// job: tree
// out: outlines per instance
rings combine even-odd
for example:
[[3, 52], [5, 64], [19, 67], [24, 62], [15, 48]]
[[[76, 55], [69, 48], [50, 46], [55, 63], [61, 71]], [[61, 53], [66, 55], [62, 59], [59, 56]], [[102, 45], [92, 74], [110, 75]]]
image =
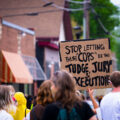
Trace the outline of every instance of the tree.
[[[109, 32], [113, 31], [115, 26], [116, 26], [120, 23], [119, 22], [118, 18], [117, 18], [112, 15], [118, 14], [118, 8], [111, 3], [110, 0], [91, 0], [90, 18], [90, 38], [98, 38], [111, 37], [111, 36], [106, 34], [102, 28], [97, 20], [97, 16], [99, 18], [105, 27]], [[83, 24], [83, 11], [79, 11], [77, 12], [73, 12], [72, 11], [71, 16], [81, 27]], [[72, 8], [80, 8], [81, 6], [77, 4], [73, 3], [71, 3], [70, 6]], [[112, 46], [111, 45], [113, 51], [113, 44], [115, 44], [114, 38], [112, 36], [111, 40]], [[93, 14], [91, 9], [93, 8], [96, 11], [97, 15]], [[76, 0], [79, 1], [84, 1], [82, 0]]]
[[117, 67], [119, 71], [120, 69], [120, 26], [116, 27], [116, 29], [112, 32], [113, 36], [113, 40], [114, 38], [116, 40], [115, 51], [117, 59]]

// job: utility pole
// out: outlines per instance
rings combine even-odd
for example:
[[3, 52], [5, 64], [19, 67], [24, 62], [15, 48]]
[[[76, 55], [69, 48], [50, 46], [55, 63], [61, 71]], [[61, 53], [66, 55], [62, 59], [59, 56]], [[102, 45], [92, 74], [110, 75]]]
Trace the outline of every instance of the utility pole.
[[90, 5], [90, 0], [84, 0], [85, 4], [84, 5], [84, 10], [83, 23], [83, 35], [84, 39], [89, 39], [90, 32], [89, 29], [89, 10], [90, 8], [89, 3]]
[[[91, 0], [84, 0], [85, 4], [84, 2], [84, 9], [83, 13], [84, 11], [83, 20], [83, 38], [85, 39], [89, 39], [89, 33], [90, 35], [89, 27], [90, 29], [89, 24], [89, 11], [90, 7], [89, 9], [90, 5], [89, 7], [90, 1]], [[87, 96], [88, 96], [86, 91], [84, 91], [84, 95]]]

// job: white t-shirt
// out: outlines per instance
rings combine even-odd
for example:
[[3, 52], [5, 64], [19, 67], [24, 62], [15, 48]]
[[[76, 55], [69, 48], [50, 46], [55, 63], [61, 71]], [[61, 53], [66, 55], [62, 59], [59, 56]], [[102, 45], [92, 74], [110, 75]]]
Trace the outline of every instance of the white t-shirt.
[[100, 108], [97, 108], [96, 111], [96, 113], [98, 120], [102, 120], [101, 112]]
[[29, 112], [26, 117], [26, 118], [23, 119], [25, 120], [30, 120], [30, 112]]
[[120, 120], [120, 92], [112, 92], [110, 93], [105, 96], [104, 97], [101, 102], [100, 107], [103, 120]]
[[0, 110], [0, 120], [13, 120], [13, 117], [8, 113], [4, 110]]

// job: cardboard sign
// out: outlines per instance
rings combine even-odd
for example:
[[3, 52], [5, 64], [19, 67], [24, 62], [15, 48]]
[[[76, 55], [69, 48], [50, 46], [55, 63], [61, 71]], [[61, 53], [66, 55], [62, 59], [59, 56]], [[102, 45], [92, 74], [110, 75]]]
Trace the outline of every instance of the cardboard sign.
[[109, 39], [105, 38], [107, 39], [86, 40], [72, 41], [67, 42], [65, 41], [60, 43], [60, 51], [61, 69], [62, 69], [66, 70], [73, 75], [75, 82], [76, 80], [76, 85], [77, 89], [97, 88], [104, 88], [111, 87], [109, 84], [110, 75], [112, 71], [112, 64], [110, 47], [110, 43]]

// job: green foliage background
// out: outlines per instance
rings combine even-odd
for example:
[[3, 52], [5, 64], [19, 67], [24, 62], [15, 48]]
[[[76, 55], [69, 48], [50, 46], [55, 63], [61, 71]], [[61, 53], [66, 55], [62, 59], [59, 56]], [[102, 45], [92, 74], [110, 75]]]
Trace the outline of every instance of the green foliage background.
[[[98, 16], [102, 22], [109, 32], [113, 31], [115, 26], [118, 26], [119, 25], [119, 21], [117, 17], [115, 17], [113, 16], [118, 14], [118, 8], [111, 3], [110, 0], [91, 0], [91, 5], [95, 10], [96, 11]], [[111, 48], [114, 52], [115, 48], [115, 44], [116, 44], [115, 40], [112, 36], [108, 35], [106, 35], [103, 29], [102, 29], [95, 16], [91, 11], [91, 8], [90, 11], [90, 38], [100, 38], [109, 37], [111, 40]], [[78, 24], [78, 25], [82, 26], [83, 24], [83, 11], [80, 11], [76, 12], [72, 12], [71, 15], [72, 19], [74, 19]], [[78, 8], [83, 7], [82, 5], [71, 3], [70, 6], [72, 8]], [[76, 1], [84, 1], [82, 0], [73, 0]]]

